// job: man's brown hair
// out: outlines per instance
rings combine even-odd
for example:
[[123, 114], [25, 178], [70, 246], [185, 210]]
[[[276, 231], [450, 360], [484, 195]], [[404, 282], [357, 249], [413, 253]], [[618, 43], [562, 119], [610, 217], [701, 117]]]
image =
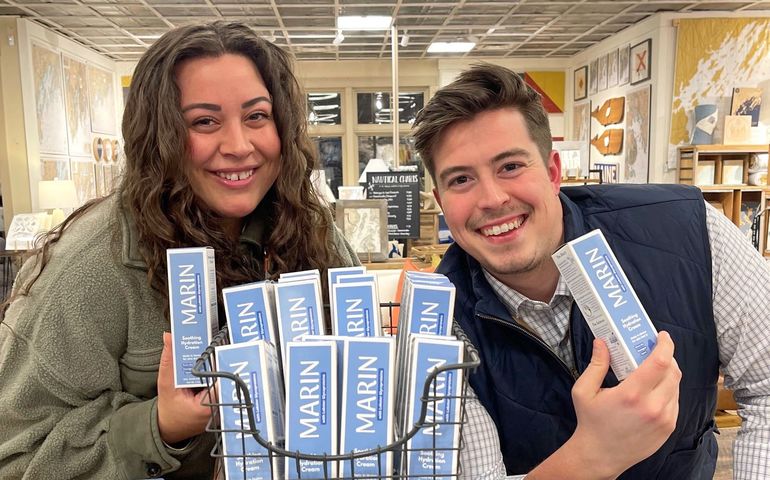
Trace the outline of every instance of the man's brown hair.
[[437, 91], [417, 117], [414, 123], [412, 135], [415, 140], [415, 146], [426, 168], [435, 182], [435, 168], [433, 154], [446, 129], [456, 122], [470, 120], [481, 112], [505, 108], [514, 108], [522, 114], [530, 136], [537, 146], [545, 163], [548, 159], [553, 146], [548, 118], [539, 94], [524, 82], [518, 74], [504, 67], [488, 64], [478, 64], [465, 71], [453, 82]]

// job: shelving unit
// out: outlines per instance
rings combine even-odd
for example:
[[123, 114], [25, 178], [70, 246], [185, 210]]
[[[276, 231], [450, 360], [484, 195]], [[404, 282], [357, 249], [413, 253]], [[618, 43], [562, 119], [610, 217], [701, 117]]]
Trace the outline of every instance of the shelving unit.
[[[766, 208], [770, 189], [767, 185], [748, 185], [748, 169], [751, 155], [755, 153], [768, 153], [770, 147], [766, 145], [696, 145], [679, 147], [678, 152], [679, 161], [678, 176], [679, 183], [698, 186], [703, 192], [704, 198], [729, 218], [750, 237], [750, 220], [746, 218], [745, 212], [750, 208], [756, 212], [762, 212]], [[768, 214], [760, 218], [760, 244], [759, 249], [765, 257], [770, 257], [770, 246], [767, 241], [768, 235]], [[737, 176], [736, 169], [740, 166], [741, 174]], [[744, 213], [742, 217], [742, 206]]]

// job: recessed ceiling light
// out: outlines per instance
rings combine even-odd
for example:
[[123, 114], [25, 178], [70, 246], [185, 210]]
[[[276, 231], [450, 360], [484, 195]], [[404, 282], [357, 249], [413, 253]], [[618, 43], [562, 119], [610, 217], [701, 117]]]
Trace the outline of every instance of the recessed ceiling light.
[[428, 46], [427, 53], [467, 53], [475, 47], [476, 43], [472, 42], [433, 42]]
[[392, 16], [382, 16], [369, 15], [365, 16], [339, 16], [337, 19], [337, 28], [344, 30], [387, 30], [391, 27], [392, 20]]

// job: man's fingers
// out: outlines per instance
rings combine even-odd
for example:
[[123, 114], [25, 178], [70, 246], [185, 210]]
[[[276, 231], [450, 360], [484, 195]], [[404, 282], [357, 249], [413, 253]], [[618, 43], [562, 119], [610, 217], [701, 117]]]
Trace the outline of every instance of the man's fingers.
[[591, 361], [585, 370], [578, 379], [573, 388], [573, 396], [577, 395], [583, 397], [592, 397], [599, 391], [610, 366], [610, 357], [608, 349], [606, 345], [602, 340], [594, 339], [593, 344], [593, 351]]
[[672, 369], [679, 370], [673, 357], [674, 349], [674, 344], [669, 334], [664, 331], [658, 333], [657, 344], [648, 358], [644, 360], [637, 370], [630, 375], [634, 377], [634, 383], [644, 390], [651, 390], [668, 377]]

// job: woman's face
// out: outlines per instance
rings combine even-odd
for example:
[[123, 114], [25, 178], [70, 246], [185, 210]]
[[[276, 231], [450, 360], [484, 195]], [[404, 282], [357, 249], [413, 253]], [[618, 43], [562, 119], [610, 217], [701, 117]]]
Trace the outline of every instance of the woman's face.
[[274, 183], [280, 171], [281, 143], [273, 117], [272, 99], [258, 70], [248, 57], [234, 54], [226, 54], [221, 56], [190, 59], [179, 64], [176, 70], [176, 80], [180, 93], [180, 106], [186, 123], [188, 155], [186, 162], [186, 170], [193, 190], [197, 197], [216, 213], [229, 220], [234, 228], [240, 226], [242, 219], [254, 210]]

